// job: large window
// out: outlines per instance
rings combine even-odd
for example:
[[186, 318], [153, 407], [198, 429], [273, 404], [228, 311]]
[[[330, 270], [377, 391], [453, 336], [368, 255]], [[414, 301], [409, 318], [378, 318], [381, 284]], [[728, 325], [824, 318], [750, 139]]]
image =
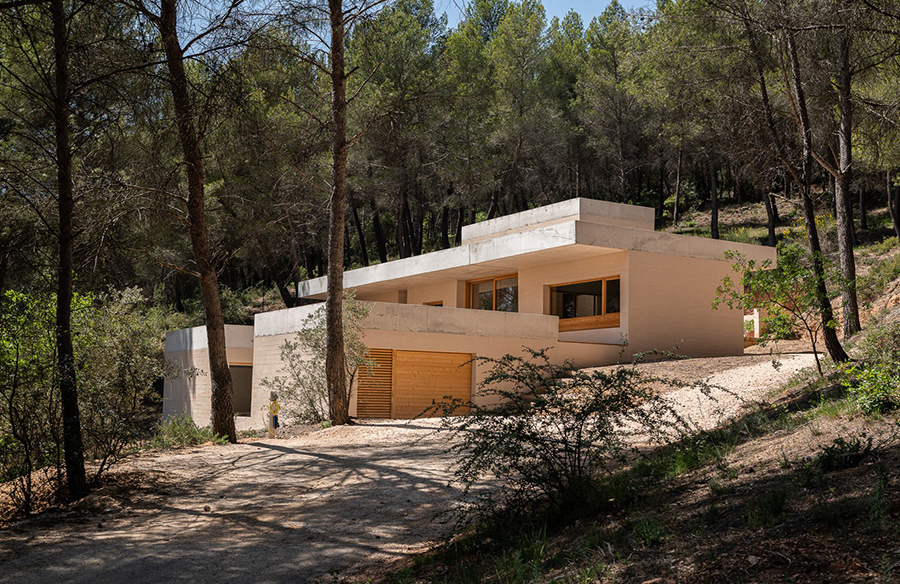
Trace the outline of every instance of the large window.
[[472, 281], [468, 283], [468, 297], [467, 308], [513, 312], [518, 312], [518, 283], [516, 275]]
[[619, 327], [620, 299], [620, 280], [617, 276], [599, 280], [575, 283], [551, 287], [551, 303], [550, 312], [560, 318], [560, 331], [580, 330]]

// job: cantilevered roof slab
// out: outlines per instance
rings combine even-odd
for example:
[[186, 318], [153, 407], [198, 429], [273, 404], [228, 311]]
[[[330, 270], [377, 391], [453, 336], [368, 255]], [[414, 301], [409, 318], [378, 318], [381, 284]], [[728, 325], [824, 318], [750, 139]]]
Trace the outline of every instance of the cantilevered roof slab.
[[[592, 257], [622, 251], [639, 251], [722, 261], [726, 250], [734, 250], [756, 260], [775, 259], [775, 248], [659, 232], [645, 229], [575, 220], [569, 220], [464, 244], [458, 247], [347, 271], [344, 275], [344, 288], [359, 289], [371, 294], [409, 288], [443, 279], [468, 280], [515, 272], [526, 267]], [[298, 283], [298, 296], [305, 298], [324, 298], [327, 284], [325, 276]]]

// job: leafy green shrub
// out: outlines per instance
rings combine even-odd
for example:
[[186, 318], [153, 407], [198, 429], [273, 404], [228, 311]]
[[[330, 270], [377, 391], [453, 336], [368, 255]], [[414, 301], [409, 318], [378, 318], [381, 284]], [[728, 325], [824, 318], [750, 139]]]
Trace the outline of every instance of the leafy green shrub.
[[227, 443], [227, 439], [214, 433], [209, 426], [198, 427], [190, 416], [182, 413], [175, 416], [171, 416], [159, 423], [156, 434], [150, 443], [150, 447], [161, 448], [169, 448], [180, 446], [198, 445], [208, 442], [212, 442], [223, 445]]
[[878, 363], [867, 366], [854, 366], [847, 369], [849, 377], [841, 382], [846, 387], [851, 398], [858, 408], [866, 414], [878, 414], [895, 409], [900, 403], [900, 387], [898, 387], [898, 378], [893, 367], [883, 364]]
[[819, 453], [814, 458], [812, 463], [820, 468], [824, 473], [856, 466], [872, 453], [872, 437], [866, 437], [866, 433], [849, 439], [842, 437], [835, 438], [832, 443], [821, 448]]
[[561, 367], [551, 364], [545, 352], [526, 349], [526, 358], [509, 355], [496, 359], [477, 358], [491, 368], [479, 389], [480, 402], [494, 405], [482, 405], [451, 399], [435, 408], [448, 415], [461, 406], [471, 407], [470, 415], [459, 418], [445, 418], [444, 424], [457, 438], [452, 447], [457, 456], [455, 472], [467, 492], [487, 475], [498, 479], [497, 487], [488, 490], [468, 507], [464, 516], [490, 516], [501, 506], [513, 512], [526, 509], [536, 502], [547, 502], [556, 511], [590, 508], [601, 502], [599, 479], [630, 450], [629, 438], [639, 435], [662, 441], [682, 436], [687, 427], [669, 402], [658, 394], [660, 379], [642, 376], [634, 367], [619, 366], [609, 372], [576, 370], [570, 363]]
[[[900, 255], [895, 255], [884, 258], [872, 265], [867, 274], [858, 278], [857, 283], [857, 289], [860, 302], [867, 303], [875, 300], [887, 284], [900, 276]], [[896, 246], [896, 236], [887, 239], [874, 249], [874, 253], [885, 253]]]
[[[60, 404], [55, 389], [56, 358], [54, 337], [55, 317], [52, 297], [35, 293], [28, 294], [14, 291], [7, 291], [0, 295], [0, 483], [12, 482], [13, 503], [22, 513], [29, 514], [40, 504], [55, 498], [62, 484], [62, 436]], [[39, 500], [39, 494], [49, 495], [49, 500]]]
[[772, 489], [761, 492], [757, 494], [748, 501], [746, 508], [746, 514], [745, 518], [748, 525], [752, 527], [756, 527], [772, 525], [777, 517], [781, 515], [785, 509], [787, 504], [789, 493], [785, 487], [777, 487]]
[[663, 526], [658, 517], [651, 515], [642, 515], [633, 523], [633, 531], [636, 538], [645, 545], [653, 546], [661, 542], [665, 534]]
[[887, 324], [874, 327], [866, 331], [860, 343], [861, 359], [858, 363], [845, 369], [846, 376], [841, 383], [848, 391], [850, 397], [861, 411], [870, 414], [875, 414], [892, 410], [900, 406], [900, 328], [895, 324]]
[[114, 291], [95, 298], [87, 298], [74, 314], [76, 362], [79, 379], [79, 400], [86, 456], [99, 461], [97, 476], [116, 460], [126, 446], [138, 440], [143, 432], [149, 431], [155, 411], [153, 384], [165, 374], [162, 314], [145, 306], [145, 299], [135, 287], [121, 291]]
[[[763, 346], [769, 341], [794, 337], [795, 329], [802, 329], [810, 340], [819, 373], [823, 374], [817, 343], [822, 324], [819, 308], [817, 281], [813, 267], [813, 257], [804, 246], [796, 243], [783, 242], [778, 245], [778, 259], [776, 267], [768, 260], [761, 262], [750, 260], [738, 252], [725, 251], [725, 259], [731, 263], [735, 273], [741, 275], [737, 281], [726, 275], [716, 292], [713, 309], [723, 305], [733, 309], [766, 308], [767, 314], [762, 323], [763, 332], [758, 342]], [[838, 273], [826, 258], [820, 257], [826, 271], [826, 279], [839, 287], [843, 284]], [[837, 323], [831, 322], [826, 325], [833, 328]]]

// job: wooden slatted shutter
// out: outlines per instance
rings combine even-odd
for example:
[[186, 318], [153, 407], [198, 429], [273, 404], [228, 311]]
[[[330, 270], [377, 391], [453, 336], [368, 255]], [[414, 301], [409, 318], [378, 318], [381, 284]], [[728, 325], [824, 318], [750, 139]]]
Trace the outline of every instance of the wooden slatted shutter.
[[358, 373], [357, 394], [357, 418], [391, 418], [391, 406], [393, 375], [393, 351], [389, 349], [369, 349], [368, 358], [375, 362], [373, 366], [361, 366]]

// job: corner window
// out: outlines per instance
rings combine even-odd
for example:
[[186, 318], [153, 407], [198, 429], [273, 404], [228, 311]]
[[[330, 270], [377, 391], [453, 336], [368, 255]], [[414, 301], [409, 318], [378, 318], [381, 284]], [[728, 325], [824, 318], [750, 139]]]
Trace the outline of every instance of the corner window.
[[468, 283], [468, 295], [467, 308], [512, 312], [518, 312], [518, 283], [516, 275], [472, 281]]
[[620, 295], [620, 280], [618, 276], [599, 280], [575, 283], [551, 287], [551, 302], [550, 313], [560, 318], [560, 331], [618, 327], [621, 302]]

